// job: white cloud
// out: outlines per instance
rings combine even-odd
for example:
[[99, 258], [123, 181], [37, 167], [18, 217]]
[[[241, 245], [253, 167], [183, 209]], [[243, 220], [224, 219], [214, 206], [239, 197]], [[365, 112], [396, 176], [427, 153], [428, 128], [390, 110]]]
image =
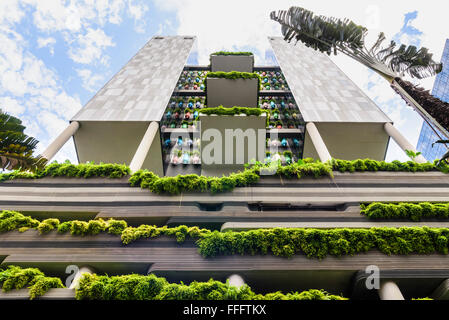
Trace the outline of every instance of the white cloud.
[[104, 31], [100, 29], [96, 29], [88, 28], [86, 34], [80, 34], [75, 41], [76, 45], [71, 47], [69, 51], [69, 57], [74, 61], [81, 64], [90, 64], [94, 62], [99, 61], [103, 64], [107, 63], [107, 57], [102, 54], [104, 50], [115, 45], [112, 41], [112, 38], [106, 35]]
[[104, 77], [100, 75], [94, 75], [91, 70], [87, 69], [77, 69], [77, 73], [81, 78], [83, 87], [90, 92], [94, 92], [98, 91], [99, 87], [103, 83]]
[[[107, 64], [108, 58], [104, 51], [115, 45], [110, 34], [106, 34], [105, 29], [106, 24], [120, 24], [126, 14], [134, 20], [135, 28], [142, 32], [145, 26], [144, 16], [149, 7], [141, 0], [81, 0], [77, 1], [57, 0], [50, 1], [30, 0], [0, 0], [0, 109], [20, 117], [27, 128], [26, 133], [41, 140], [37, 147], [37, 153], [42, 152], [45, 148], [67, 125], [69, 119], [82, 107], [78, 96], [67, 93], [63, 86], [63, 82], [57, 73], [31, 52], [31, 45], [36, 43], [36, 48], [48, 48], [52, 56], [58, 34], [66, 42], [68, 57], [81, 64]], [[84, 87], [91, 92], [97, 90], [103, 79], [102, 75], [93, 74], [88, 68], [82, 68], [76, 71]], [[57, 155], [56, 160], [69, 159], [76, 162], [73, 142], [69, 142]], [[29, 32], [18, 25], [26, 17], [33, 26], [38, 37], [31, 43], [23, 36]]]
[[43, 48], [48, 47], [50, 52], [53, 57], [54, 54], [54, 46], [56, 43], [56, 39], [52, 37], [46, 38], [39, 37], [37, 41], [38, 47], [39, 48]]

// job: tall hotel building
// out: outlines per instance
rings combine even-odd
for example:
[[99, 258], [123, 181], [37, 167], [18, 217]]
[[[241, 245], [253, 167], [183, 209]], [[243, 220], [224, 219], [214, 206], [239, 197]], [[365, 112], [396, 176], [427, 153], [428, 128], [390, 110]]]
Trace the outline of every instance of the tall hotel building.
[[[440, 137], [433, 131], [435, 130], [438, 132], [437, 128], [432, 129], [430, 125], [426, 122], [424, 122], [422, 127], [417, 146], [417, 149], [422, 152], [423, 155], [427, 160], [432, 161], [440, 158], [448, 151], [446, 146], [442, 144], [438, 144], [432, 147], [432, 143], [445, 137], [439, 132]], [[432, 95], [445, 102], [449, 102], [449, 39], [447, 39], [444, 49], [443, 55], [441, 60], [443, 64], [443, 71], [437, 75], [432, 92]]]
[[[332, 159], [363, 159], [384, 160], [391, 138], [404, 150], [416, 150], [395, 128], [391, 120], [325, 55], [299, 44], [289, 44], [279, 37], [268, 37], [274, 56], [272, 66], [254, 66], [254, 55], [211, 55], [211, 66], [186, 65], [197, 37], [183, 36], [158, 36], [151, 39], [73, 118], [67, 128], [45, 151], [44, 156], [50, 160], [66, 142], [73, 137], [79, 162], [129, 164], [132, 173], [144, 168], [162, 177], [192, 174], [217, 177], [244, 168], [238, 157], [227, 157], [229, 149], [215, 150], [216, 162], [210, 162], [204, 154], [208, 148], [207, 132], [224, 132], [228, 129], [257, 129], [256, 140], [244, 139], [244, 151], [254, 150], [258, 161], [268, 157], [286, 164], [310, 157], [325, 162]], [[334, 171], [333, 177], [286, 179], [275, 176], [264, 176], [254, 185], [237, 188], [225, 193], [185, 192], [178, 195], [159, 194], [128, 185], [128, 179], [46, 177], [36, 180], [12, 180], [0, 184], [0, 203], [3, 210], [12, 210], [41, 219], [52, 217], [62, 220], [123, 219], [131, 226], [150, 225], [174, 227], [182, 225], [195, 226], [223, 232], [270, 228], [313, 228], [317, 229], [419, 226], [440, 227], [449, 226], [447, 221], [410, 222], [371, 220], [361, 214], [360, 204], [376, 202], [395, 203], [403, 201], [424, 202], [443, 202], [449, 199], [449, 177], [440, 172], [365, 172], [343, 173]], [[373, 249], [365, 253], [338, 257], [329, 255], [321, 260], [297, 254], [289, 259], [273, 255], [222, 255], [207, 258], [199, 254], [193, 239], [181, 244], [167, 237], [142, 239], [124, 247], [119, 238], [109, 234], [81, 237], [51, 233], [41, 236], [35, 229], [22, 232], [0, 234], [0, 261], [3, 266], [37, 267], [49, 275], [64, 277], [67, 265], [77, 265], [90, 272], [109, 275], [154, 274], [173, 282], [207, 281], [211, 278], [224, 281], [235, 274], [256, 292], [297, 291], [319, 289], [357, 299], [433, 297], [448, 298], [449, 256], [437, 254], [388, 255]], [[257, 116], [203, 114], [202, 109], [221, 106], [261, 108], [266, 111]], [[377, 291], [366, 288], [366, 268], [372, 265], [379, 267], [383, 285]], [[207, 76], [214, 71], [257, 73], [261, 78], [233, 79]], [[43, 298], [74, 298], [73, 289], [54, 289]], [[26, 298], [28, 294], [1, 293], [0, 298], [17, 297]], [[269, 153], [273, 144], [279, 149], [278, 153]], [[416, 162], [426, 162], [421, 156]]]

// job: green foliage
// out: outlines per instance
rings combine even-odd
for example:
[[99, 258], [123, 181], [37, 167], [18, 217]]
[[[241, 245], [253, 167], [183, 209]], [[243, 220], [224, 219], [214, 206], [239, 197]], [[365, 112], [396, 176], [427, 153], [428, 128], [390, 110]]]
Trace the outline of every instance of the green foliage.
[[210, 55], [228, 56], [232, 55], [241, 56], [253, 56], [253, 53], [251, 52], [234, 52], [222, 51], [218, 51], [220, 52], [215, 52]]
[[371, 219], [406, 219], [414, 221], [419, 221], [424, 218], [425, 219], [437, 218], [440, 219], [447, 219], [449, 216], [449, 203], [431, 203], [427, 202], [417, 203], [382, 203], [374, 202], [376, 203], [364, 204], [361, 205], [361, 213]]
[[444, 168], [431, 163], [417, 163], [413, 161], [404, 162], [396, 161], [396, 160], [390, 163], [383, 161], [377, 161], [369, 159], [362, 159], [350, 161], [346, 160], [339, 160], [333, 159], [329, 162], [334, 171], [347, 172], [365, 172], [367, 171], [372, 172], [381, 171], [404, 172], [423, 172], [434, 171], [439, 170], [444, 172]]
[[94, 235], [105, 232], [116, 235], [121, 235], [122, 233], [127, 227], [126, 221], [118, 220], [113, 220], [113, 219], [105, 221], [101, 219], [96, 220], [92, 220], [88, 222], [75, 220], [61, 223], [58, 219], [47, 219], [41, 222], [28, 216], [24, 216], [22, 213], [11, 211], [0, 211], [0, 232], [6, 232], [16, 230], [21, 230], [34, 229], [38, 230], [40, 234], [44, 234], [56, 229], [60, 233], [65, 233], [69, 232], [73, 235], [78, 235], [82, 236], [89, 235]]
[[121, 237], [122, 243], [126, 245], [139, 239], [144, 238], [156, 238], [162, 236], [167, 236], [176, 237], [178, 243], [183, 243], [188, 236], [192, 239], [199, 239], [209, 235], [212, 231], [205, 229], [200, 229], [196, 227], [179, 226], [174, 228], [169, 228], [165, 226], [161, 227], [152, 226], [146, 225], [142, 225], [138, 227], [129, 227], [123, 230]]
[[18, 290], [27, 287], [29, 288], [30, 298], [31, 300], [43, 295], [50, 289], [55, 288], [65, 288], [59, 278], [47, 277], [39, 270], [35, 268], [28, 268], [24, 269], [14, 266], [9, 266], [7, 269], [0, 271], [0, 284], [5, 293], [14, 289]]
[[449, 229], [433, 229], [425, 227], [417, 228], [382, 228], [360, 229], [332, 229], [328, 230], [302, 229], [284, 229], [254, 230], [243, 232], [233, 232], [221, 233], [216, 231], [204, 237], [197, 242], [201, 254], [205, 257], [212, 257], [220, 255], [229, 255], [236, 254], [245, 255], [266, 254], [271, 253], [276, 256], [289, 257], [299, 254], [303, 254], [310, 258], [322, 259], [329, 255], [340, 257], [341, 256], [360, 254], [371, 250], [376, 249], [388, 255], [429, 254], [433, 253], [448, 254], [448, 245]]
[[207, 74], [207, 78], [219, 78], [235, 80], [238, 79], [257, 79], [261, 80], [259, 74], [255, 73], [241, 72], [236, 71], [226, 72], [219, 71], [217, 72], [210, 72]]
[[200, 110], [200, 113], [203, 114], [209, 115], [213, 114], [218, 115], [224, 115], [231, 116], [236, 115], [245, 114], [248, 116], [259, 116], [264, 113], [268, 113], [266, 112], [268, 111], [257, 108], [239, 107], [226, 108], [222, 106], [214, 108], [205, 108]]
[[86, 274], [81, 278], [79, 287], [76, 291], [76, 298], [79, 300], [348, 300], [342, 297], [328, 294], [327, 292], [320, 290], [312, 290], [299, 293], [294, 293], [284, 294], [280, 292], [265, 294], [267, 295], [256, 294], [246, 285], [240, 288], [237, 288], [226, 283], [221, 282], [211, 279], [207, 282], [193, 282], [189, 285], [172, 283], [168, 283], [165, 278], [157, 277], [153, 274], [145, 276], [136, 274], [110, 277]]
[[6, 113], [4, 113], [0, 108], [0, 168], [10, 170], [29, 170], [34, 171], [45, 166], [47, 160], [39, 156], [35, 157], [32, 155], [39, 141], [32, 137], [27, 136], [24, 132], [25, 128], [22, 124], [21, 120]]
[[222, 178], [199, 176], [194, 174], [174, 177], [160, 177], [153, 173], [146, 170], [141, 170], [134, 173], [129, 180], [131, 186], [139, 186], [144, 189], [149, 189], [150, 191], [158, 194], [167, 193], [175, 195], [184, 192], [205, 192], [209, 191], [215, 193], [233, 190], [236, 187], [244, 187], [258, 182], [260, 177], [254, 168], [245, 170], [242, 172], [234, 173], [226, 177], [220, 177]]
[[[72, 221], [61, 223], [56, 219], [48, 219], [41, 222], [33, 219], [28, 221], [21, 213], [13, 213], [15, 219], [11, 219], [11, 211], [4, 211], [0, 216], [4, 218], [4, 222], [0, 217], [0, 224], [4, 231], [11, 231], [20, 228], [34, 228], [39, 230], [43, 233], [57, 229], [59, 233], [70, 233], [77, 236], [95, 235], [106, 232], [121, 236], [122, 243], [126, 245], [139, 239], [160, 237], [165, 236], [176, 238], [177, 242], [181, 244], [188, 238], [196, 241], [200, 254], [206, 257], [213, 257], [218, 255], [247, 254], [266, 254], [270, 253], [276, 256], [289, 257], [299, 254], [304, 254], [308, 257], [322, 259], [329, 255], [336, 256], [353, 255], [376, 249], [386, 254], [429, 254], [433, 253], [448, 254], [449, 228], [382, 228], [360, 229], [333, 229], [327, 230], [282, 228], [254, 230], [242, 232], [229, 232], [223, 233], [195, 227], [180, 226], [173, 228], [144, 225], [137, 227], [128, 227], [125, 221], [108, 220]], [[432, 206], [424, 203], [420, 206], [423, 216], [428, 215], [433, 211], [447, 213], [447, 207]], [[374, 204], [369, 210], [375, 212]], [[24, 220], [26, 223], [17, 223]]]
[[406, 153], [408, 157], [412, 159], [412, 161], [415, 161], [416, 157], [420, 156], [421, 154], [422, 156], [422, 152], [416, 152], [412, 150], [405, 150], [405, 154]]
[[37, 228], [40, 222], [39, 221], [28, 216], [24, 216], [23, 214], [17, 212], [11, 211], [2, 211], [0, 214], [0, 232], [6, 232], [16, 230], [23, 228]]

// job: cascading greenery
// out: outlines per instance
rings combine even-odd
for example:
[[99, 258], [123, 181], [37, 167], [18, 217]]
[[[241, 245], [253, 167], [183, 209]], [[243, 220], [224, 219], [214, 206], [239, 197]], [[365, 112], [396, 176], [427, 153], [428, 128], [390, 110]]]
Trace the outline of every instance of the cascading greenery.
[[[311, 159], [302, 159], [297, 162], [284, 166], [279, 163], [272, 163], [268, 165], [257, 162], [247, 165], [245, 170], [221, 177], [206, 177], [193, 174], [189, 175], [181, 175], [174, 177], [160, 177], [147, 170], [140, 170], [131, 175], [129, 182], [130, 186], [140, 187], [159, 194], [167, 193], [175, 195], [184, 192], [208, 192], [215, 193], [231, 191], [237, 187], [245, 187], [256, 183], [260, 180], [261, 170], [271, 170], [272, 174], [288, 178], [314, 177], [318, 178], [326, 176], [333, 177], [333, 171], [348, 172], [374, 172], [379, 171], [412, 172], [440, 171], [444, 173], [449, 173], [449, 165], [445, 162], [440, 162], [419, 164], [412, 161], [404, 162], [394, 161], [390, 163], [368, 159], [351, 161], [335, 159], [325, 163]], [[37, 179], [47, 177], [73, 177], [86, 178], [97, 177], [120, 178], [130, 175], [130, 169], [126, 165], [110, 164], [98, 164], [91, 163], [75, 165], [68, 162], [60, 164], [53, 163], [35, 173], [16, 171], [10, 173], [0, 174], [0, 181], [19, 179]]]
[[195, 242], [202, 256], [209, 257], [238, 254], [243, 255], [270, 254], [288, 258], [294, 255], [303, 254], [310, 258], [322, 259], [329, 255], [338, 257], [363, 253], [376, 249], [387, 255], [431, 254], [433, 253], [448, 254], [448, 248], [449, 228], [430, 228], [426, 227], [353, 229], [297, 229], [280, 228], [253, 230], [241, 232], [221, 232], [184, 226], [173, 228], [144, 225], [137, 227], [128, 227], [125, 221], [110, 220], [72, 221], [60, 223], [58, 219], [48, 219], [41, 222], [25, 216], [17, 212], [5, 211], [0, 214], [0, 231], [4, 232], [16, 230], [24, 231], [30, 228], [37, 229], [41, 233], [47, 233], [54, 230], [60, 233], [70, 232], [74, 236], [96, 235], [100, 233], [107, 233], [121, 236], [121, 240], [124, 246], [140, 239], [151, 239], [163, 236], [173, 237], [181, 244], [189, 239]]
[[438, 160], [433, 163], [417, 163], [413, 161], [403, 162], [397, 161], [393, 161], [390, 163], [383, 161], [377, 161], [369, 159], [360, 159], [351, 161], [345, 160], [339, 160], [333, 159], [329, 162], [334, 171], [347, 172], [375, 172], [380, 171], [403, 172], [417, 172], [440, 171], [444, 173], [449, 173], [449, 167], [446, 163], [442, 162], [438, 164]]
[[244, 114], [248, 116], [259, 116], [264, 113], [268, 113], [268, 111], [257, 108], [240, 107], [236, 106], [231, 108], [226, 108], [222, 106], [214, 108], [205, 108], [200, 110], [200, 113], [203, 114], [209, 115], [213, 114], [218, 115], [226, 115], [228, 116]]
[[281, 292], [269, 293], [264, 295], [254, 293], [249, 286], [245, 285], [240, 288], [235, 287], [225, 283], [211, 279], [207, 282], [193, 282], [189, 285], [173, 283], [169, 283], [165, 278], [158, 277], [153, 274], [145, 276], [136, 274], [112, 277], [86, 274], [81, 278], [79, 287], [76, 291], [76, 298], [80, 300], [348, 300], [340, 296], [330, 294], [322, 290], [313, 290], [305, 291], [300, 293], [296, 292], [285, 294]]
[[121, 178], [131, 174], [129, 167], [123, 164], [96, 164], [92, 162], [78, 165], [72, 164], [68, 161], [61, 163], [53, 163], [40, 170], [38, 170], [34, 173], [28, 172], [15, 171], [10, 173], [0, 174], [0, 181], [19, 179], [37, 179], [47, 177], [72, 177], [85, 178], [96, 177]]
[[449, 217], [449, 203], [431, 203], [427, 202], [415, 203], [382, 203], [374, 202], [376, 203], [364, 204], [361, 205], [361, 214], [362, 214], [371, 219], [406, 219], [414, 221], [419, 221], [422, 219], [433, 219], [431, 218], [446, 219]]
[[6, 292], [16, 289], [16, 290], [25, 288], [29, 288], [30, 299], [32, 300], [43, 295], [53, 288], [65, 288], [59, 278], [45, 276], [45, 274], [36, 268], [28, 268], [24, 269], [14, 266], [9, 266], [5, 269], [0, 271], [0, 285], [5, 293]]
[[207, 85], [208, 79], [213, 78], [227, 79], [231, 80], [244, 79], [257, 79], [258, 81], [258, 88], [260, 88], [262, 81], [262, 80], [259, 74], [255, 73], [241, 72], [236, 71], [226, 72], [219, 71], [215, 72], [209, 72], [207, 75], [205, 82], [206, 89], [204, 90], [207, 90]]
[[222, 51], [218, 51], [220, 52], [215, 52], [210, 55], [213, 56], [211, 55], [225, 56], [251, 56], [254, 54], [251, 52], [236, 52]]
[[[214, 193], [230, 191], [237, 187], [245, 187], [257, 183], [260, 178], [260, 171], [265, 169], [269, 170], [271, 168], [256, 161], [252, 166], [247, 168], [243, 171], [219, 178], [217, 177], [209, 177], [194, 175], [190, 175], [171, 177], [160, 177], [152, 172], [145, 170], [136, 171], [130, 179], [131, 186], [139, 186], [144, 189], [150, 189], [152, 192], [160, 194], [166, 193], [175, 194], [179, 194], [183, 192], [209, 192]], [[303, 161], [285, 166], [276, 166], [274, 170], [275, 174], [289, 178], [299, 178], [307, 176], [318, 178], [325, 175], [332, 176], [332, 171], [329, 165], [319, 162], [312, 162]]]

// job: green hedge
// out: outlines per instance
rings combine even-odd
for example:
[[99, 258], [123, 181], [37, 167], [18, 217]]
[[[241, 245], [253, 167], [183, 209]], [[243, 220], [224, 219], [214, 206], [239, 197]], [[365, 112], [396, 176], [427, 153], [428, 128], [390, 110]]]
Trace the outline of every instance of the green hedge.
[[259, 116], [264, 113], [268, 113], [268, 111], [257, 108], [239, 107], [236, 106], [231, 108], [226, 108], [222, 106], [214, 108], [205, 108], [200, 110], [200, 113], [208, 115], [214, 114], [219, 115], [225, 115], [229, 116], [236, 115], [245, 114], [248, 116]]
[[259, 74], [255, 73], [243, 72], [234, 71], [228, 72], [216, 71], [218, 72], [208, 72], [206, 81], [209, 78], [218, 78], [234, 80], [239, 79], [258, 79], [260, 84], [261, 79]]
[[309, 258], [323, 259], [328, 255], [337, 256], [354, 255], [376, 249], [385, 254], [390, 255], [429, 254], [435, 253], [448, 254], [448, 248], [449, 228], [434, 229], [423, 227], [413, 228], [382, 228], [360, 229], [332, 229], [328, 230], [302, 229], [286, 229], [254, 230], [243, 232], [230, 232], [224, 233], [214, 232], [198, 241], [200, 252], [204, 257], [211, 257], [221, 255], [244, 254], [264, 254], [271, 253], [277, 256], [288, 257], [299, 254], [304, 254]]
[[233, 52], [223, 51], [219, 51], [211, 54], [212, 55], [229, 56], [231, 55], [242, 56], [251, 56], [254, 54], [251, 52]]
[[18, 212], [5, 210], [5, 211], [0, 212], [0, 232], [17, 231], [23, 232], [29, 229], [34, 229], [38, 230], [40, 234], [45, 234], [54, 230], [61, 234], [69, 232], [73, 235], [78, 235], [82, 236], [89, 235], [95, 235], [103, 232], [117, 235], [121, 235], [124, 230], [128, 227], [126, 221], [112, 219], [105, 221], [101, 219], [88, 221], [89, 222], [75, 220], [61, 223], [58, 219], [48, 219], [41, 221], [37, 220]]
[[47, 166], [43, 170], [39, 170], [34, 173], [16, 171], [9, 173], [0, 174], [0, 181], [19, 179], [37, 179], [47, 177], [72, 177], [85, 178], [96, 177], [119, 178], [130, 175], [130, 169], [126, 165], [112, 164], [98, 164], [90, 163], [74, 165], [67, 161], [61, 164], [57, 163], [53, 163]]
[[[237, 187], [245, 187], [257, 183], [260, 178], [260, 171], [271, 168], [269, 166], [256, 162], [241, 172], [234, 173], [228, 176], [220, 177], [207, 177], [195, 175], [180, 175], [176, 177], [160, 177], [150, 171], [144, 170], [137, 171], [130, 177], [129, 182], [131, 186], [137, 186], [159, 194], [167, 193], [172, 194], [179, 194], [183, 192], [210, 192], [214, 193], [231, 191]], [[419, 164], [411, 161], [403, 163], [396, 161], [389, 163], [370, 160], [357, 160], [353, 161], [335, 160], [326, 163], [316, 162], [311, 159], [305, 159], [286, 166], [277, 165], [275, 175], [291, 178], [300, 178], [306, 176], [318, 178], [325, 176], [333, 177], [333, 171], [348, 172], [382, 171], [413, 172], [435, 171], [439, 170], [445, 173], [449, 173], [449, 167], [445, 162], [438, 166], [429, 163]], [[62, 164], [54, 163], [49, 165], [43, 170], [33, 173], [15, 171], [11, 173], [0, 174], [0, 181], [19, 179], [37, 179], [47, 177], [80, 177], [84, 178], [97, 177], [121, 178], [130, 174], [130, 170], [126, 165], [108, 164], [95, 165], [94, 163], [74, 165], [67, 162]], [[236, 108], [221, 108], [202, 109], [207, 113], [216, 113], [218, 109], [224, 112], [237, 113], [242, 112], [256, 115], [264, 111], [257, 108]]]
[[438, 166], [436, 165], [437, 161], [434, 163], [424, 163], [420, 164], [413, 161], [403, 162], [397, 161], [393, 161], [390, 163], [383, 161], [377, 161], [369, 159], [362, 159], [350, 161], [346, 160], [339, 160], [333, 159], [329, 162], [334, 171], [347, 172], [373, 172], [382, 171], [405, 172], [422, 172], [435, 171], [439, 170], [445, 173], [449, 173], [449, 167], [446, 163], [442, 163]]
[[419, 221], [424, 218], [432, 218], [447, 219], [449, 216], [449, 203], [431, 203], [427, 202], [417, 203], [377, 203], [363, 204], [361, 206], [361, 214], [362, 214], [371, 219], [406, 219], [414, 221]]
[[[264, 169], [269, 169], [269, 167], [257, 162], [251, 168], [247, 168], [243, 171], [219, 178], [194, 175], [188, 175], [172, 177], [160, 177], [152, 172], [146, 170], [142, 170], [135, 172], [129, 181], [132, 186], [139, 186], [144, 189], [148, 189], [152, 192], [160, 194], [166, 193], [173, 194], [179, 194], [183, 192], [209, 192], [214, 193], [231, 191], [237, 187], [245, 187], [257, 183], [260, 178], [260, 171]], [[299, 178], [307, 176], [318, 178], [325, 175], [332, 176], [332, 171], [329, 165], [318, 162], [309, 163], [311, 162], [301, 161], [302, 162], [292, 164], [285, 166], [280, 166], [276, 168], [276, 175], [282, 176], [288, 178]]]
[[243, 255], [268, 254], [284, 257], [291, 257], [298, 254], [303, 254], [310, 258], [322, 259], [329, 255], [335, 256], [354, 255], [376, 249], [387, 255], [430, 254], [435, 253], [448, 254], [448, 248], [449, 228], [430, 228], [426, 227], [404, 228], [339, 229], [287, 229], [281, 228], [254, 230], [242, 232], [229, 232], [225, 233], [192, 227], [181, 226], [173, 228], [142, 225], [138, 227], [127, 227], [126, 221], [108, 220], [93, 220], [88, 222], [78, 221], [73, 221], [61, 223], [56, 219], [48, 219], [41, 222], [37, 220], [28, 218], [17, 212], [5, 211], [6, 215], [0, 215], [0, 224], [3, 232], [15, 230], [23, 231], [29, 228], [38, 229], [42, 234], [54, 230], [60, 233], [70, 232], [73, 236], [94, 235], [104, 232], [121, 236], [122, 243], [126, 245], [139, 239], [167, 236], [174, 237], [179, 243], [183, 243], [187, 238], [194, 240], [199, 249], [199, 253], [205, 257], [239, 254]]
[[153, 274], [146, 276], [136, 274], [121, 276], [103, 276], [84, 274], [80, 281], [80, 285], [76, 292], [76, 298], [80, 300], [348, 300], [340, 296], [331, 295], [324, 291], [320, 290], [312, 290], [299, 293], [297, 292], [285, 294], [281, 292], [270, 293], [265, 295], [260, 294], [256, 294], [246, 285], [240, 288], [233, 287], [227, 283], [211, 280], [207, 282], [193, 282], [189, 285], [172, 283], [167, 282], [165, 278], [157, 277]]
[[10, 266], [6, 269], [0, 271], [0, 285], [5, 293], [6, 292], [16, 289], [16, 290], [25, 288], [29, 288], [30, 300], [34, 299], [45, 294], [49, 290], [53, 288], [65, 288], [59, 278], [47, 277], [39, 270], [35, 268], [28, 268], [24, 269], [14, 266]]

